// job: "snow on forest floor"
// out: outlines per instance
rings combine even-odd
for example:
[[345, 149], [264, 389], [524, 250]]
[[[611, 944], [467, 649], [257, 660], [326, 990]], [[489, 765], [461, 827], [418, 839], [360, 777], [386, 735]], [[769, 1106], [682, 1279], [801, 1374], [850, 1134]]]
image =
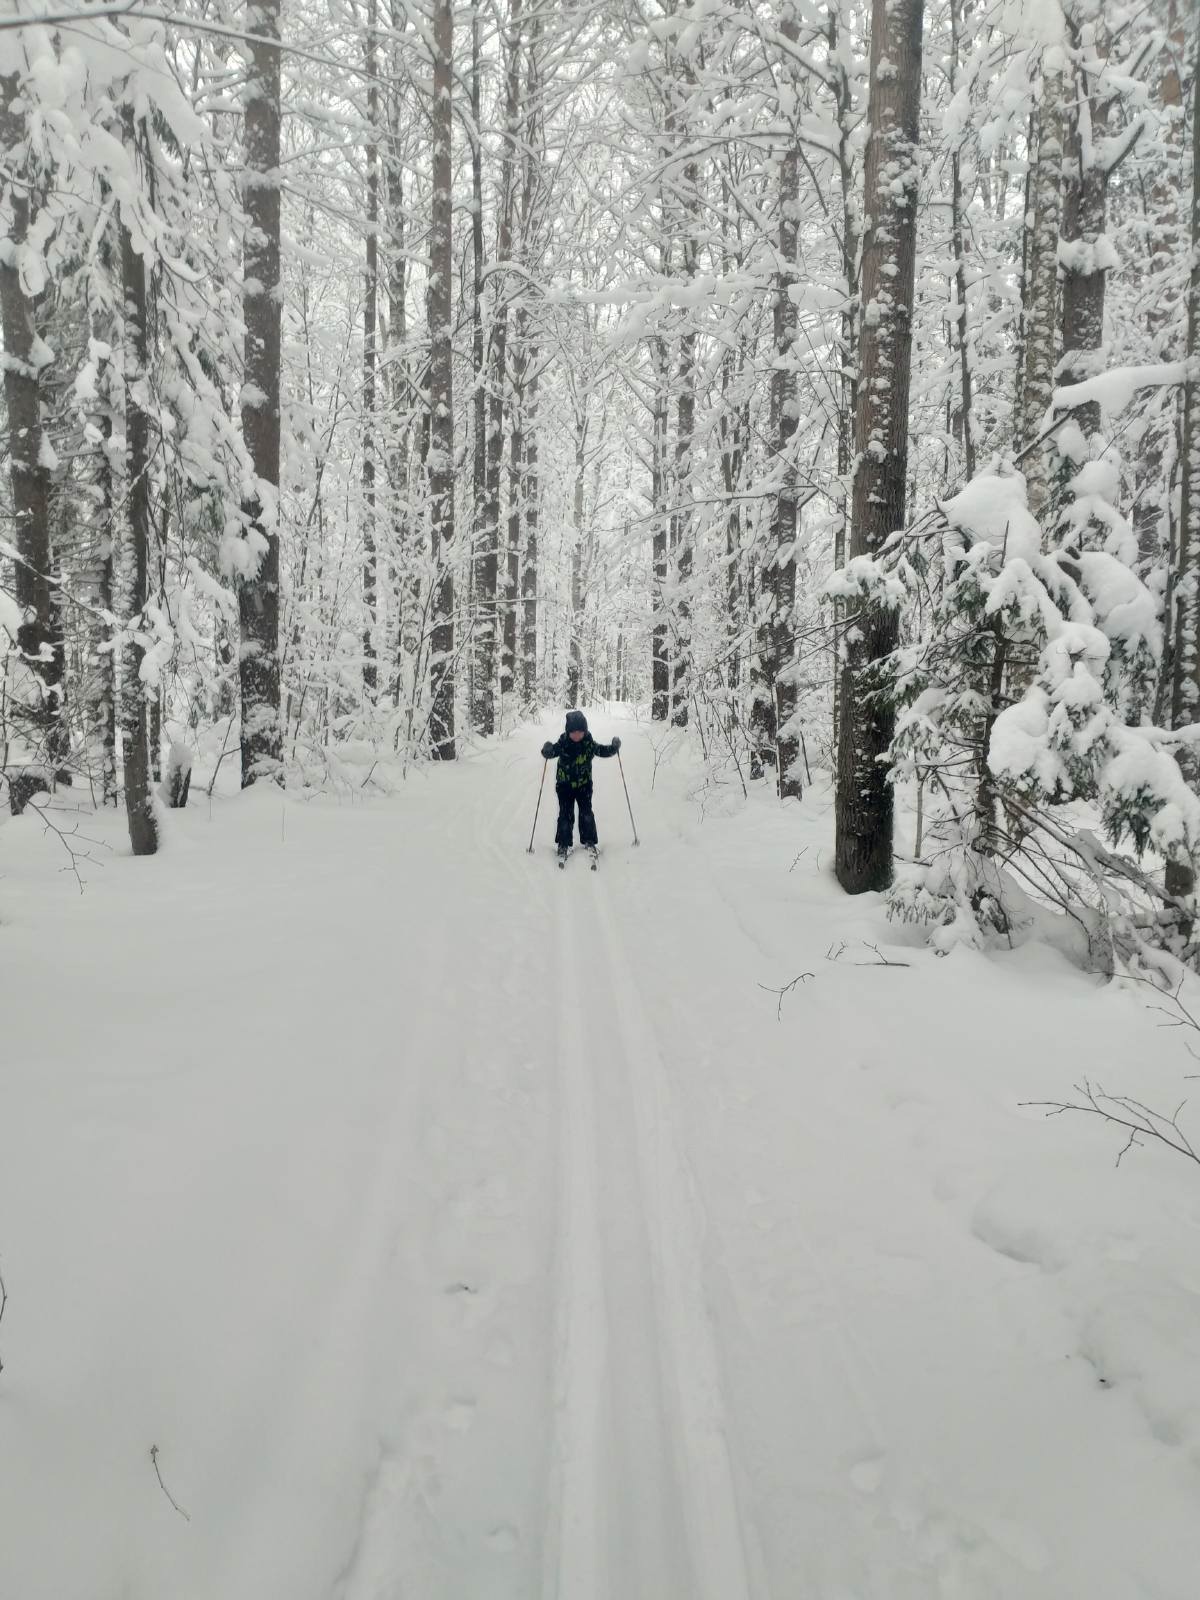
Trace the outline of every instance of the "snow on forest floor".
[[390, 797], [220, 796], [168, 817], [163, 855], [134, 862], [119, 817], [86, 820], [98, 846], [83, 897], [35, 817], [0, 826], [0, 1263], [10, 1298], [0, 1329], [0, 1600], [1151, 1600], [1195, 1600], [1200, 1548], [1200, 1168], [1156, 1148], [1130, 1152], [1093, 1118], [1045, 1119], [1019, 1102], [1064, 1096], [1082, 1074], [1172, 1111], [1198, 1069], [1143, 990], [1097, 984], [1042, 947], [937, 961], [872, 898], [845, 899], [830, 876], [831, 796], [819, 781], [798, 807], [702, 789], [689, 755], [655, 757], [646, 728], [594, 714], [597, 735], [619, 731], [643, 846], [632, 850], [616, 762], [596, 764], [601, 872], [552, 865], [553, 793], [543, 801], [537, 855], [525, 854], [547, 721], [446, 768], [420, 768]]

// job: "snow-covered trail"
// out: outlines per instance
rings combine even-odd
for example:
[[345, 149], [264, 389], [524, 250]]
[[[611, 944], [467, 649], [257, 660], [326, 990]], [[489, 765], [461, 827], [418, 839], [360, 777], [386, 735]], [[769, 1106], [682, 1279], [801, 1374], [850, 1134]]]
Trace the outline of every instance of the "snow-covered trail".
[[[1088, 1130], [1036, 1122], [1016, 1102], [1061, 1087], [1100, 1051], [1176, 1078], [1139, 1006], [1041, 957], [937, 964], [883, 922], [875, 901], [846, 902], [823, 871], [829, 795], [819, 782], [798, 812], [715, 793], [651, 731], [594, 715], [599, 737], [618, 730], [644, 848], [633, 851], [616, 762], [596, 763], [601, 871], [552, 863], [554, 795], [548, 778], [534, 856], [526, 854], [545, 728], [528, 728], [448, 768], [416, 771], [398, 795], [337, 803], [254, 792], [172, 817], [167, 851], [153, 864], [113, 855], [80, 900], [31, 822], [0, 829], [5, 992], [0, 1254], [11, 1302], [0, 1330], [0, 1600], [808, 1600], [1190, 1600], [1200, 1563], [1200, 1383], [1196, 1378], [1200, 1196], [1188, 1174], [1149, 1160], [1118, 1175]], [[87, 829], [117, 847], [119, 822], [101, 818]]]

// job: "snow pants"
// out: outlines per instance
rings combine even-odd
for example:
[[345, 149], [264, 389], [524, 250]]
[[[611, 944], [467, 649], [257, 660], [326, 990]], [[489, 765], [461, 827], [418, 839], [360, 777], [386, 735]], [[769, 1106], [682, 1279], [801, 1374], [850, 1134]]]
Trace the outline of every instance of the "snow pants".
[[559, 809], [556, 837], [556, 845], [569, 848], [572, 844], [575, 808], [578, 804], [579, 838], [582, 846], [596, 846], [598, 842], [596, 823], [592, 807], [592, 787], [590, 783], [576, 790], [566, 783], [556, 785]]

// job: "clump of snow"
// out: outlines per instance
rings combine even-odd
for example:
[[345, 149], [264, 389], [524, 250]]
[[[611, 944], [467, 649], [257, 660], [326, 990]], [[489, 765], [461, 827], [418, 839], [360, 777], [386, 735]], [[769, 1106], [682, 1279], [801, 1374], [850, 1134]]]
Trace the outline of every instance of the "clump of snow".
[[1032, 562], [1039, 552], [1041, 544], [1041, 529], [1028, 509], [1024, 476], [1017, 472], [984, 471], [977, 474], [960, 493], [938, 504], [950, 525], [969, 535], [972, 541], [986, 542], [1004, 557]]

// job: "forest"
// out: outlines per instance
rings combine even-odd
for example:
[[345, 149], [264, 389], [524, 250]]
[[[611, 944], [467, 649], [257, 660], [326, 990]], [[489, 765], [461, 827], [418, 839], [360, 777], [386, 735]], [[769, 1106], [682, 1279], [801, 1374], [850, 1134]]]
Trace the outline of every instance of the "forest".
[[1182, 0], [4, 0], [0, 36], [0, 1600], [1195, 1600], [1200, 1569], [1200, 1122], [1200, 8]]
[[[847, 891], [887, 890], [894, 914], [927, 923], [944, 943], [1003, 940], [1034, 905], [1075, 917], [1096, 966], [1191, 953], [1191, 900], [1200, 825], [1194, 770], [1200, 446], [1188, 378], [1195, 342], [1195, 17], [1185, 0], [902, 4], [489, 0], [217, 9], [166, 11], [123, 3], [3, 21], [5, 480], [0, 761], [13, 812], [62, 784], [127, 810], [134, 853], [156, 849], [155, 791], [181, 799], [198, 752], [240, 760], [241, 776], [320, 786], [455, 755], [551, 702], [632, 701], [697, 742], [715, 779], [800, 800], [814, 767], [838, 770], [837, 874]], [[897, 794], [920, 810], [916, 835], [894, 842]]]

